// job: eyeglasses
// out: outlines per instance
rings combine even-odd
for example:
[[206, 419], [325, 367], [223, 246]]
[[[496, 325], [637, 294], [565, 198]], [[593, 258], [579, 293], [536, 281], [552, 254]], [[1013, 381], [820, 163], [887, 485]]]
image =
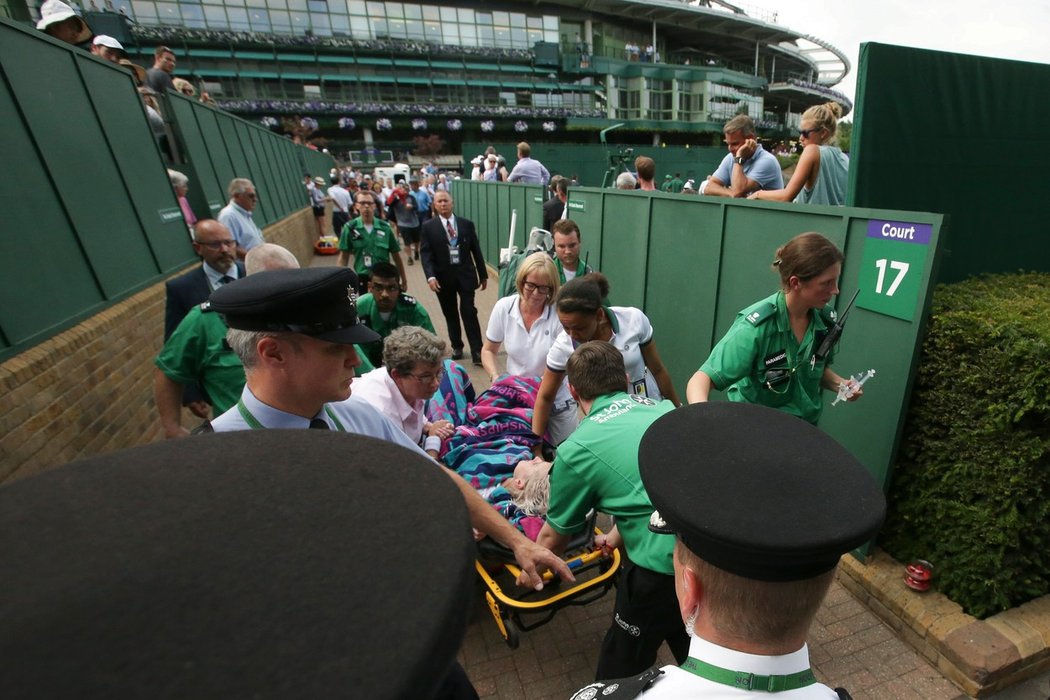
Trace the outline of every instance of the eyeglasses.
[[220, 250], [223, 248], [236, 248], [236, 241], [232, 240], [220, 240], [218, 241], [197, 241], [198, 245], [205, 247], [211, 250]]
[[552, 294], [553, 289], [551, 286], [537, 285], [526, 280], [523, 284], [523, 289], [527, 292], [532, 293], [538, 291], [546, 295]]
[[824, 128], [822, 127], [815, 127], [817, 128], [805, 129], [800, 129], [800, 134], [802, 137], [809, 138], [812, 133], [820, 131]]
[[361, 202], [357, 202], [357, 206], [366, 206], [370, 207], [375, 206], [375, 202], [373, 201], [359, 201]]
[[412, 377], [425, 384], [429, 384], [435, 381], [439, 381], [444, 378], [446, 373], [443, 368], [435, 373], [426, 373], [420, 374], [404, 373], [404, 376]]
[[380, 284], [373, 282], [370, 285], [370, 289], [374, 292], [380, 292], [395, 293], [400, 291], [399, 285], [395, 284]]

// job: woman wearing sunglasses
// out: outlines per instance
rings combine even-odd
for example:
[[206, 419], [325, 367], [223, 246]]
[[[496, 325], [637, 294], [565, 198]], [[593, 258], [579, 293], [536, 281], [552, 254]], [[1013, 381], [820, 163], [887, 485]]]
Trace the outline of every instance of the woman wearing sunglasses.
[[[818, 422], [823, 406], [822, 389], [836, 391], [845, 380], [830, 368], [831, 353], [819, 358], [816, 352], [823, 338], [834, 322], [834, 310], [827, 304], [839, 291], [837, 284], [842, 268], [843, 254], [833, 243], [819, 233], [810, 232], [799, 235], [777, 250], [772, 266], [780, 276], [782, 290], [741, 311], [728, 332], [716, 345], [708, 358], [687, 384], [687, 400], [691, 403], [707, 401], [712, 388], [725, 391], [728, 400], [754, 403], [782, 410], [814, 424]], [[856, 385], [851, 401], [860, 397], [864, 392]]]
[[784, 189], [774, 190], [759, 190], [750, 194], [748, 198], [771, 201], [791, 201], [806, 204], [845, 205], [849, 158], [835, 144], [837, 123], [841, 116], [841, 108], [836, 102], [829, 102], [811, 107], [804, 112], [800, 124], [800, 140], [803, 150], [790, 181]]

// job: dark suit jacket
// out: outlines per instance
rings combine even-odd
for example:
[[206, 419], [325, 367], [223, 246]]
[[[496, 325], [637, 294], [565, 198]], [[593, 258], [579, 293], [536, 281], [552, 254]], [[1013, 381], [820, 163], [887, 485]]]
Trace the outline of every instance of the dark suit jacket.
[[440, 217], [436, 215], [421, 226], [420, 258], [427, 278], [435, 277], [442, 287], [457, 285], [459, 289], [473, 290], [477, 288], [480, 280], [487, 279], [487, 271], [473, 222], [454, 214], [455, 224], [458, 234], [461, 264], [457, 266], [451, 265], [447, 235]]
[[[188, 312], [195, 306], [201, 304], [209, 298], [211, 290], [202, 265], [184, 274], [166, 282], [166, 298], [164, 340], [168, 339]], [[238, 279], [245, 275], [243, 262], [237, 261]]]
[[556, 195], [542, 205], [543, 215], [543, 230], [552, 231], [553, 224], [562, 217], [565, 204]]

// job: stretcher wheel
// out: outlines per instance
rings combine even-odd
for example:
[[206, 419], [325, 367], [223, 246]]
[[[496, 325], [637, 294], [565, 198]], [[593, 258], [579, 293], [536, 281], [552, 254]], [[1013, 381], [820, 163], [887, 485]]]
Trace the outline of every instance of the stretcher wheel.
[[518, 629], [514, 622], [508, 618], [503, 620], [503, 624], [506, 635], [505, 640], [507, 644], [512, 650], [516, 650], [519, 646], [520, 642], [520, 634]]

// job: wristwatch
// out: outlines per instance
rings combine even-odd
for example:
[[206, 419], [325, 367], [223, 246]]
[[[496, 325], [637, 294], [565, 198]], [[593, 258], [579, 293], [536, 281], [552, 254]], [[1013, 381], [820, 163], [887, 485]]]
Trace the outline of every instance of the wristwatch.
[[746, 159], [742, 157], [737, 156], [735, 157], [734, 158], [734, 162], [742, 166], [745, 163]]

